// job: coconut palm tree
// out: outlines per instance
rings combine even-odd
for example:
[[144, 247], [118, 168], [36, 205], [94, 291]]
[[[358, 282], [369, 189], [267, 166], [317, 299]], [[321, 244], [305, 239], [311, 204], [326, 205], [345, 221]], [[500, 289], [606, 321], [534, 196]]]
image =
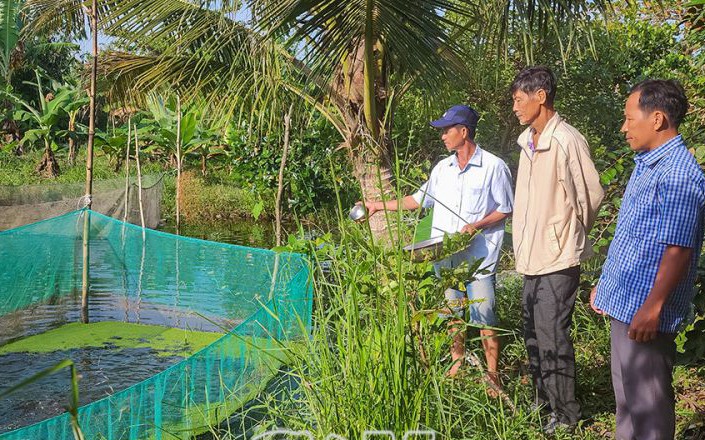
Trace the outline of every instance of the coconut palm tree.
[[[341, 147], [346, 149], [365, 198], [378, 198], [390, 189], [390, 136], [395, 108], [410, 86], [420, 86], [436, 94], [448, 80], [467, 75], [471, 48], [459, 46], [457, 36], [465, 32], [476, 32], [478, 45], [501, 41], [511, 32], [522, 32], [529, 60], [536, 36], [561, 36], [562, 25], [586, 17], [590, 10], [604, 6], [602, 1], [491, 0], [487, 2], [463, 0], [251, 0], [243, 2], [230, 0], [113, 0], [104, 3], [102, 20], [106, 33], [113, 35], [129, 52], [110, 52], [101, 63], [112, 80], [114, 96], [138, 100], [148, 91], [170, 88], [180, 96], [205, 98], [224, 115], [245, 114], [256, 122], [280, 120], [291, 100], [301, 99], [321, 112], [341, 134]], [[60, 5], [79, 3], [75, 0], [26, 0], [39, 10], [52, 11], [53, 17], [62, 16]]]

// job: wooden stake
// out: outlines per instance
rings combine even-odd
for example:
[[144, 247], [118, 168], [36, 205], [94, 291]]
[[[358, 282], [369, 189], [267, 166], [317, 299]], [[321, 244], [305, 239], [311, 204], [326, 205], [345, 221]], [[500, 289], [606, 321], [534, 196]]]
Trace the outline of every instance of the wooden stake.
[[291, 118], [294, 106], [291, 104], [288, 112], [284, 118], [285, 127], [283, 152], [278, 177], [278, 189], [275, 204], [275, 219], [276, 223], [275, 228], [276, 246], [281, 246], [282, 241], [281, 232], [281, 200], [283, 193], [283, 183], [284, 173], [290, 142], [290, 134]]
[[82, 246], [83, 254], [82, 287], [81, 310], [81, 322], [85, 324], [89, 323], [88, 306], [89, 280], [90, 247], [90, 216], [91, 212], [89, 208], [83, 211], [84, 219], [83, 229]]
[[98, 37], [97, 24], [98, 20], [97, 11], [97, 0], [92, 0], [92, 7], [89, 12], [92, 35], [92, 59], [90, 80], [89, 101], [89, 123], [87, 147], [86, 170], [86, 187], [87, 207], [90, 209], [92, 205], [93, 164], [93, 155], [95, 132], [96, 104], [97, 65], [98, 63]]
[[128, 117], [128, 134], [126, 148], [125, 164], [126, 170], [126, 174], [125, 193], [124, 198], [125, 198], [123, 218], [123, 222], [127, 222], [129, 205], [129, 164], [131, 137], [131, 117]]

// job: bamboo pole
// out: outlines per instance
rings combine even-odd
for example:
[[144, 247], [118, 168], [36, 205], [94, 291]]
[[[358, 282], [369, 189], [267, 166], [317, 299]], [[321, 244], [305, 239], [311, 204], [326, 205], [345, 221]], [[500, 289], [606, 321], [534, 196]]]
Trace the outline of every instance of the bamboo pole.
[[143, 227], [143, 237], [141, 253], [140, 266], [138, 278], [137, 295], [137, 300], [135, 306], [135, 318], [138, 325], [141, 321], [141, 305], [143, 289], [143, 280], [145, 268], [146, 248], [145, 231]]
[[97, 24], [98, 20], [97, 13], [97, 0], [92, 0], [92, 6], [89, 12], [92, 35], [92, 59], [90, 80], [89, 101], [89, 124], [87, 148], [86, 169], [86, 187], [87, 207], [90, 209], [92, 205], [93, 163], [93, 153], [95, 133], [96, 103], [97, 64], [98, 62], [98, 37]]
[[177, 152], [176, 156], [177, 162], [176, 197], [175, 217], [176, 215], [176, 235], [180, 234], [180, 208], [181, 186], [182, 156], [181, 158], [181, 145], [182, 141], [181, 136], [181, 132], [182, 116], [180, 96], [177, 94], [176, 98], [177, 102], [176, 112], [177, 110], [177, 125], [176, 148]]
[[142, 195], [142, 177], [138, 138], [136, 124], [133, 129], [135, 147], [137, 182], [138, 180], [138, 197], [142, 231], [142, 250], [139, 275], [138, 280], [138, 297], [136, 305], [136, 317], [138, 324], [140, 321], [140, 313], [142, 289], [142, 283], [144, 272], [144, 268], [146, 249], [146, 237], [144, 213]]
[[276, 246], [281, 246], [282, 241], [281, 232], [281, 200], [283, 193], [283, 183], [284, 173], [290, 142], [290, 134], [291, 118], [294, 106], [291, 104], [288, 112], [284, 118], [285, 127], [283, 152], [278, 177], [278, 189], [275, 204], [275, 228]]
[[142, 177], [140, 160], [138, 138], [136, 126], [133, 127], [135, 147], [136, 165], [138, 184], [138, 195], [139, 207], [141, 222], [142, 229], [143, 243], [146, 236], [145, 227], [145, 223], [143, 203], [142, 194]]
[[89, 278], [90, 246], [90, 210], [92, 206], [93, 170], [93, 152], [95, 133], [96, 101], [97, 66], [98, 48], [97, 25], [98, 20], [97, 11], [97, 0], [92, 0], [92, 6], [90, 12], [90, 20], [92, 35], [92, 58], [89, 98], [89, 124], [86, 165], [86, 189], [85, 194], [87, 211], [84, 212], [83, 242], [82, 296], [81, 307], [82, 323], [89, 323], [88, 310]]
[[85, 210], [83, 213], [84, 218], [82, 244], [83, 255], [82, 264], [83, 262], [82, 278], [82, 286], [81, 309], [81, 322], [85, 324], [89, 323], [88, 306], [89, 278], [90, 247], [89, 244], [90, 240], [89, 236], [90, 230], [90, 210]]

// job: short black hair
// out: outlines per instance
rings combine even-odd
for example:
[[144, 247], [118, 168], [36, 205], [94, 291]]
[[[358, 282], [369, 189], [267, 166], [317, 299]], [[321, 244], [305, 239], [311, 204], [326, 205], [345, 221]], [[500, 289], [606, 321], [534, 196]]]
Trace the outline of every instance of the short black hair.
[[515, 78], [511, 86], [511, 92], [512, 96], [516, 91], [521, 91], [528, 94], [534, 93], [541, 89], [545, 90], [547, 97], [546, 105], [553, 105], [555, 99], [557, 80], [555, 75], [549, 67], [541, 66], [533, 66], [522, 70]]
[[669, 121], [677, 128], [683, 120], [688, 110], [688, 101], [683, 88], [679, 82], [674, 80], [651, 79], [647, 79], [635, 85], [630, 91], [630, 95], [640, 92], [638, 105], [641, 110], [648, 113], [658, 110], [666, 114]]

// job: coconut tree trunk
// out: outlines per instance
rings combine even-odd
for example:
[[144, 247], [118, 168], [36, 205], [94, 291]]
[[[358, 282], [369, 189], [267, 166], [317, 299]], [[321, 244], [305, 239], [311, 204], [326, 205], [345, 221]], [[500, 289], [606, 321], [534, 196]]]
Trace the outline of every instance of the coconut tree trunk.
[[52, 150], [51, 145], [48, 139], [45, 139], [45, 149], [41, 161], [37, 167], [35, 171], [41, 175], [41, 176], [49, 178], [53, 178], [57, 177], [60, 173], [59, 165]]
[[[380, 200], [393, 196], [393, 187], [391, 183], [392, 174], [390, 163], [385, 154], [376, 154], [371, 151], [366, 154], [359, 154], [352, 158], [354, 174], [361, 187], [362, 195], [364, 200]], [[371, 230], [377, 238], [387, 238], [388, 228], [387, 218], [382, 210], [368, 219]]]
[[[387, 102], [386, 89], [387, 79], [382, 48], [369, 25], [365, 30], [364, 37], [345, 59], [332, 85], [333, 90], [341, 100], [340, 111], [344, 115], [346, 130], [348, 134], [345, 142], [355, 177], [360, 185], [364, 200], [369, 201], [379, 200], [392, 196], [393, 188], [391, 182], [392, 175], [389, 148], [384, 130], [385, 125], [383, 119]], [[387, 219], [383, 211], [368, 220], [374, 236], [381, 239], [389, 238]], [[368, 4], [367, 16], [373, 13]]]

